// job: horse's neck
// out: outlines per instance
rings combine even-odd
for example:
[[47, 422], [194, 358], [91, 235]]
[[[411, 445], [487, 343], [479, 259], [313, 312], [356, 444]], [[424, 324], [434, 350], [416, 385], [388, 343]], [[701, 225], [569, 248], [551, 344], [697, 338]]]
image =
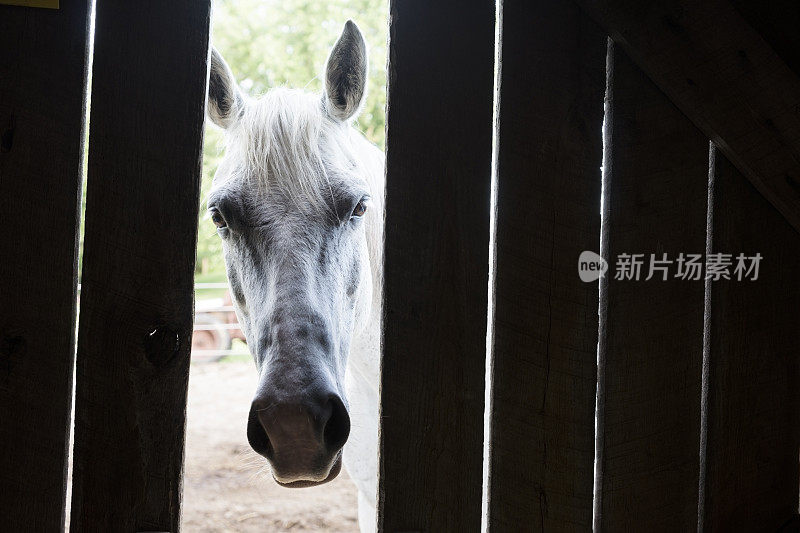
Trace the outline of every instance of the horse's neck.
[[367, 381], [377, 394], [380, 362], [380, 344], [382, 309], [383, 265], [384, 185], [384, 173], [385, 157], [383, 152], [367, 141], [358, 133], [356, 143], [361, 161], [367, 172], [367, 180], [370, 188], [372, 205], [368, 211], [366, 222], [367, 240], [373, 284], [372, 307], [369, 314], [364, 319], [370, 321], [362, 328], [358, 328], [361, 332], [354, 338], [348, 366], [353, 376]]
[[[381, 150], [367, 140], [358, 132], [352, 129], [353, 142], [357, 155], [364, 170], [371, 197], [371, 204], [365, 219], [371, 272], [373, 283], [373, 311], [378, 311], [379, 318], [382, 299], [383, 271], [383, 246], [384, 212], [385, 168], [385, 155]], [[376, 314], [371, 312], [371, 316]]]

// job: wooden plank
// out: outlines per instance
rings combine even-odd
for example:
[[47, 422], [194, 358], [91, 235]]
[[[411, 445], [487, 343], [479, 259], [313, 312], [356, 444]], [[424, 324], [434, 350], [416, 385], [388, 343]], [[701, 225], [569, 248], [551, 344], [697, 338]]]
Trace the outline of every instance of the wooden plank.
[[2, 256], [0, 263], [0, 470], [0, 531], [56, 531], [64, 526], [65, 482], [75, 337], [77, 247], [87, 55], [89, 1], [64, 2], [60, 11], [0, 6], [0, 195], [4, 198]]
[[800, 399], [798, 393], [800, 354], [800, 330], [796, 313], [800, 305], [800, 284], [796, 281], [800, 267], [800, 238], [780, 215], [722, 155], [715, 157], [713, 233], [714, 252], [733, 254], [734, 271], [737, 255], [753, 256], [758, 252], [762, 257], [757, 280], [719, 280], [711, 283], [709, 342], [708, 415], [704, 531], [775, 531], [795, 517], [798, 506], [798, 450], [800, 446]]
[[206, 0], [182, 0], [173, 2], [101, 2], [97, 4], [89, 160], [88, 187], [77, 375], [73, 501], [71, 521], [72, 531], [179, 531], [185, 407], [193, 311], [193, 275], [199, 199], [201, 149], [206, 89], [210, 1]]
[[557, 1], [504, 0], [502, 7], [502, 36], [495, 239], [493, 363], [488, 523], [491, 531], [529, 530], [536, 531], [555, 529], [591, 530], [592, 518], [598, 284], [581, 282], [575, 267], [582, 250], [599, 250], [603, 103], [605, 89], [606, 35], [574, 4]]
[[800, 78], [726, 0], [707, 0], [700, 2], [689, 0], [576, 0], [599, 21], [640, 67], [670, 98], [720, 149], [726, 156], [783, 215], [800, 232], [800, 84]]
[[383, 363], [379, 527], [384, 531], [476, 531], [481, 525], [482, 451], [487, 300], [495, 6], [491, 0], [424, 2], [393, 0], [391, 6], [388, 104]]
[[[605, 337], [600, 347], [604, 362], [605, 390], [602, 475], [598, 510], [600, 531], [625, 531], [633, 524], [641, 531], [689, 531], [697, 527], [704, 294], [702, 271], [686, 280], [677, 276], [679, 254], [699, 254], [701, 267], [706, 238], [708, 140], [628, 58], [624, 52], [614, 45], [612, 78], [609, 87], [609, 102], [614, 118], [606, 123], [609, 134], [604, 192], [609, 205], [604, 223], [608, 232], [608, 259], [611, 264], [606, 293]], [[640, 280], [620, 278], [621, 254], [643, 254]], [[650, 280], [650, 266], [667, 256], [667, 271], [654, 270]]]

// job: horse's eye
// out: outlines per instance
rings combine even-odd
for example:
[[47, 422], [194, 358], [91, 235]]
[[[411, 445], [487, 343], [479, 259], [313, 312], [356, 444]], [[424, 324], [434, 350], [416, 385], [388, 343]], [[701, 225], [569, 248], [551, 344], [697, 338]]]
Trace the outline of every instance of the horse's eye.
[[358, 218], [363, 216], [367, 209], [366, 199], [361, 199], [355, 207], [352, 213], [352, 217]]
[[217, 228], [224, 228], [228, 226], [224, 219], [221, 213], [216, 209], [211, 209], [210, 212], [212, 221]]

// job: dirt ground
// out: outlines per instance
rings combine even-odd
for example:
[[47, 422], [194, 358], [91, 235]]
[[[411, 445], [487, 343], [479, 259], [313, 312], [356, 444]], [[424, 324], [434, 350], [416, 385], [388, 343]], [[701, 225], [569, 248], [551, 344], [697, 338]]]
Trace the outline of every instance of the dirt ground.
[[357, 500], [355, 488], [343, 470], [337, 479], [323, 486], [303, 489], [287, 489], [279, 486], [271, 479], [265, 460], [250, 449], [246, 439], [246, 424], [251, 396], [256, 384], [256, 372], [251, 361], [192, 364], [190, 378], [186, 443], [186, 459], [183, 504], [183, 532], [305, 532], [310, 531], [357, 532]]

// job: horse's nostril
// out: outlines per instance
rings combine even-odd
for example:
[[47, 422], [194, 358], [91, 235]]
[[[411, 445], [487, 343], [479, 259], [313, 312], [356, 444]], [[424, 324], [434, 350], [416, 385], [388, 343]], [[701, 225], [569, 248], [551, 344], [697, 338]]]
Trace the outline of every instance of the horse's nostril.
[[269, 439], [265, 429], [260, 421], [257, 409], [251, 409], [249, 414], [247, 428], [247, 435], [248, 441], [254, 451], [269, 459], [272, 457], [273, 450]]
[[284, 479], [296, 475], [318, 475], [335, 459], [348, 438], [350, 430], [350, 419], [346, 408], [341, 398], [337, 394], [309, 395], [321, 399], [316, 402], [310, 402], [306, 399], [293, 398], [289, 401], [281, 401], [271, 395], [259, 398], [253, 402], [248, 419], [247, 434], [248, 440], [253, 450], [268, 459], [273, 467], [274, 474], [277, 470]]
[[324, 432], [324, 440], [326, 447], [330, 453], [335, 452], [342, 448], [348, 439], [350, 428], [350, 421], [348, 412], [342, 401], [337, 395], [329, 399], [327, 403], [330, 407], [331, 414], [325, 425]]

